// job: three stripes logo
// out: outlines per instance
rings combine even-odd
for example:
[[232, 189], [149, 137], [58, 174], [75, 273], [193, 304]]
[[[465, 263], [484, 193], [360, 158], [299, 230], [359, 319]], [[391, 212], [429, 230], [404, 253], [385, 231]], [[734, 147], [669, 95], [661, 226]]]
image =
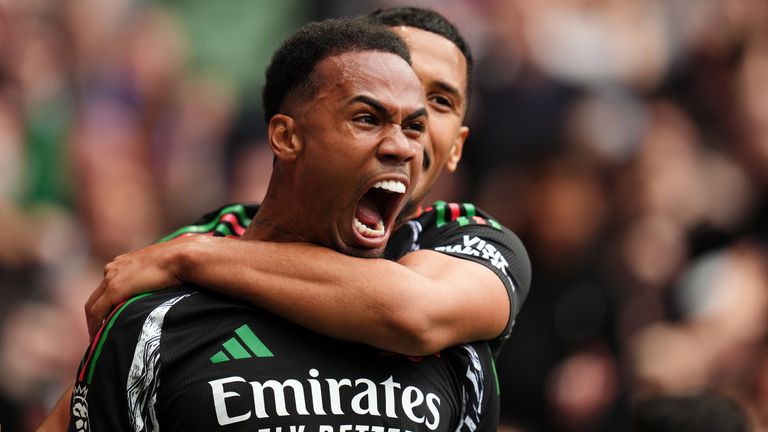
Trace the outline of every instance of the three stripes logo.
[[273, 357], [273, 354], [253, 332], [247, 325], [243, 325], [235, 330], [235, 336], [222, 343], [223, 349], [219, 351], [210, 358], [211, 363], [216, 364], [233, 360], [246, 359], [256, 357], [260, 358], [267, 357]]

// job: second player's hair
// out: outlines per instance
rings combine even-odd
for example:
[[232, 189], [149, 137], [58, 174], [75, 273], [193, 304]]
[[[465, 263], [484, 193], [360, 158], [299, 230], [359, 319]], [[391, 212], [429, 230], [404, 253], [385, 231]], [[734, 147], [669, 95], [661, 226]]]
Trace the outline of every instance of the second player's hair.
[[467, 97], [469, 97], [472, 88], [473, 68], [473, 57], [470, 49], [467, 43], [458, 30], [457, 27], [441, 14], [431, 9], [409, 6], [403, 6], [386, 9], [379, 9], [366, 16], [371, 22], [388, 26], [406, 26], [416, 28], [436, 34], [445, 38], [454, 43], [465, 57], [467, 66]]

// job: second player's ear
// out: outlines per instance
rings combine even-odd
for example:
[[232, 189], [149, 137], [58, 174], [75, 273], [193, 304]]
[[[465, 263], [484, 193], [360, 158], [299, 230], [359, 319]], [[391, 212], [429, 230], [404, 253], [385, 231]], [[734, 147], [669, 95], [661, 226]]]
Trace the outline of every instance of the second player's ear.
[[461, 160], [463, 149], [464, 144], [469, 133], [469, 128], [463, 125], [460, 129], [459, 134], [456, 136], [454, 144], [450, 151], [445, 167], [448, 172], [454, 172], [457, 168], [459, 161]]
[[300, 127], [292, 117], [284, 114], [276, 114], [270, 120], [268, 128], [268, 139], [274, 155], [278, 159], [284, 161], [292, 161], [296, 160], [303, 150], [303, 142]]

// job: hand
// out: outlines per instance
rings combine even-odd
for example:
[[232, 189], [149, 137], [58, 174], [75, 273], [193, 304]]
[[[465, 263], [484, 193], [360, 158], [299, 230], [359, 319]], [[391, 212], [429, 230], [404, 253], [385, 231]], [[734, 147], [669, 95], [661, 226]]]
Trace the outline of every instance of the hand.
[[109, 312], [119, 303], [138, 294], [169, 287], [180, 283], [181, 279], [177, 277], [177, 271], [183, 252], [190, 248], [198, 236], [188, 236], [165, 242], [156, 244], [118, 256], [104, 267], [104, 279], [91, 295], [85, 305], [85, 312], [89, 333], [92, 339]]

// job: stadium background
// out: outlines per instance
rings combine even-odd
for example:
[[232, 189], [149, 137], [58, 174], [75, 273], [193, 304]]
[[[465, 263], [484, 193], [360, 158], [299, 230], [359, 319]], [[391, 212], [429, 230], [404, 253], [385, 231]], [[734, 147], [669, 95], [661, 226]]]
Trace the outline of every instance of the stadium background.
[[[457, 23], [475, 51], [477, 67], [469, 121], [471, 132], [459, 173], [438, 184], [434, 198], [473, 201], [520, 234], [530, 251], [534, 269], [532, 291], [498, 367], [502, 380], [502, 413], [508, 431], [622, 431], [635, 401], [656, 394], [687, 394], [713, 388], [742, 402], [760, 431], [768, 426], [768, 292], [766, 183], [768, 174], [768, 6], [764, 0], [435, 0], [409, 3], [432, 6]], [[148, 243], [226, 201], [259, 200], [272, 165], [257, 102], [265, 63], [281, 39], [307, 20], [362, 13], [400, 1], [144, 0], [0, 0], [0, 423], [4, 432], [34, 428], [72, 377], [87, 340], [82, 304], [99, 282], [102, 267], [112, 256]]]

